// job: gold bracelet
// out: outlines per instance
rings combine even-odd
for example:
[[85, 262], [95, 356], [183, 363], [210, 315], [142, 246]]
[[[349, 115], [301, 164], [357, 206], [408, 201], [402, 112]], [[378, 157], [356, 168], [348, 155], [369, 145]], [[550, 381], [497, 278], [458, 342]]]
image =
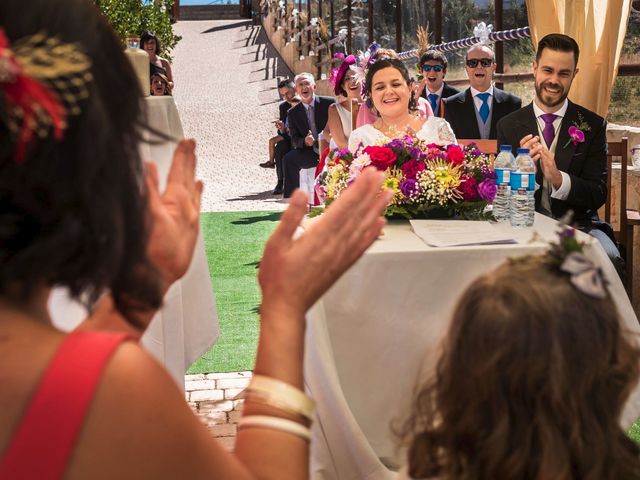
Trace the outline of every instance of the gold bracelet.
[[302, 391], [282, 381], [261, 375], [254, 375], [251, 380], [247, 389], [247, 393], [258, 395], [267, 402], [271, 403], [278, 408], [300, 415], [309, 419], [312, 419], [315, 407], [315, 402]]
[[303, 412], [293, 406], [289, 403], [283, 402], [272, 396], [261, 391], [252, 390], [251, 388], [247, 388], [234, 397], [234, 400], [239, 399], [243, 399], [248, 402], [264, 405], [277, 409], [286, 413], [302, 417], [310, 421], [314, 420], [311, 417], [306, 415], [309, 412]]
[[264, 428], [277, 430], [292, 434], [302, 438], [307, 441], [310, 441], [311, 437], [310, 429], [294, 421], [277, 417], [269, 416], [254, 415], [241, 418], [238, 424], [238, 429], [240, 430], [248, 428]]

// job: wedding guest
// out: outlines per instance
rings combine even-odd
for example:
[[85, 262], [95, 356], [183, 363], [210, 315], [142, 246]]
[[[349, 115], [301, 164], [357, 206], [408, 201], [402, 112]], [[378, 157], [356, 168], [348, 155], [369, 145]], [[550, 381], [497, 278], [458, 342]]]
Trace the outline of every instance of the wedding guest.
[[282, 101], [279, 105], [279, 118], [273, 122], [277, 130], [277, 135], [269, 139], [269, 158], [267, 162], [260, 163], [259, 166], [265, 168], [272, 168], [276, 167], [275, 156], [275, 151], [277, 143], [286, 140], [282, 147], [288, 144], [285, 153], [290, 149], [290, 140], [285, 126], [286, 116], [288, 111], [293, 105], [292, 101], [295, 96], [295, 88], [292, 81], [287, 79], [278, 82], [278, 92]]
[[[159, 191], [156, 165], [142, 165], [138, 150], [144, 127], [138, 80], [114, 33], [96, 6], [85, 0], [32, 0], [27, 10], [21, 0], [0, 1], [0, 87], [0, 198], [0, 348], [1, 358], [0, 479], [177, 478], [273, 479], [307, 478], [309, 470], [309, 424], [313, 415], [312, 404], [303, 392], [304, 316], [308, 309], [378, 236], [384, 221], [380, 216], [390, 193], [380, 194], [383, 175], [370, 169], [301, 236], [293, 236], [306, 211], [306, 196], [297, 191], [265, 249], [258, 276], [262, 291], [260, 338], [253, 378], [246, 397], [234, 452], [229, 455], [193, 414], [170, 375], [135, 342], [155, 312], [169, 286], [188, 269], [197, 237], [202, 184], [194, 179], [196, 164], [194, 141], [184, 139], [177, 147], [164, 192]], [[53, 285], [66, 287], [90, 306], [92, 313], [81, 329], [66, 335], [51, 326], [46, 300]], [[31, 68], [33, 51], [13, 47], [26, 44], [56, 50], [46, 70]], [[12, 121], [35, 110], [39, 114], [26, 122]], [[122, 332], [97, 332], [102, 326]]]
[[[567, 244], [566, 248], [557, 246], [545, 255], [514, 259], [478, 279], [463, 293], [457, 306], [433, 376], [420, 389], [402, 433], [408, 445], [408, 476], [413, 479], [457, 480], [461, 478], [515, 480], [527, 479], [614, 480], [640, 478], [640, 448], [627, 435], [619, 423], [623, 407], [639, 377], [639, 340], [622, 330], [618, 312], [599, 269], [586, 257]], [[570, 231], [564, 231], [565, 242], [575, 241]], [[587, 281], [582, 268], [591, 272]]]
[[289, 110], [287, 115], [288, 125], [291, 140], [292, 150], [283, 157], [284, 186], [283, 191], [284, 198], [289, 198], [294, 190], [299, 187], [299, 173], [302, 168], [315, 168], [319, 160], [319, 152], [318, 135], [326, 127], [329, 106], [335, 102], [333, 98], [315, 95], [316, 85], [312, 74], [304, 72], [294, 78], [296, 93], [301, 98], [301, 103]]
[[423, 79], [417, 86], [416, 94], [427, 100], [432, 110], [434, 115], [441, 117], [443, 116], [440, 106], [443, 99], [458, 94], [460, 91], [444, 82], [447, 71], [448, 61], [444, 53], [434, 50], [428, 50], [421, 55], [419, 62], [420, 69]]
[[373, 145], [385, 139], [391, 139], [407, 134], [415, 136], [428, 142], [443, 145], [456, 143], [456, 139], [448, 123], [444, 119], [432, 116], [426, 119], [417, 113], [416, 99], [412, 87], [412, 80], [407, 69], [402, 61], [397, 59], [389, 58], [378, 60], [369, 67], [365, 81], [366, 95], [370, 98], [378, 116], [377, 120], [372, 124], [368, 124], [354, 130], [349, 138], [349, 148], [353, 153], [361, 146]]
[[348, 67], [356, 63], [356, 59], [352, 54], [342, 60], [340, 65], [332, 70], [331, 83], [333, 85], [335, 94], [340, 100], [333, 104], [329, 107], [328, 122], [328, 127], [330, 132], [330, 140], [329, 147], [344, 149], [348, 147], [348, 139], [352, 129], [352, 109], [358, 109], [363, 100], [361, 94], [362, 88], [362, 84], [356, 80], [356, 73]]
[[445, 117], [450, 124], [457, 138], [470, 139], [497, 139], [497, 134], [496, 124], [501, 118], [521, 108], [521, 99], [498, 88], [493, 85], [493, 76], [496, 67], [494, 51], [487, 45], [475, 45], [468, 50], [466, 56], [466, 72], [469, 79], [470, 87], [459, 93], [443, 100], [445, 113]]
[[158, 96], [171, 95], [171, 87], [170, 89], [168, 78], [164, 75], [160, 73], [155, 73], [151, 78], [150, 84], [151, 90], [151, 95]]
[[161, 45], [159, 40], [154, 33], [147, 31], [142, 34], [140, 38], [140, 48], [144, 50], [149, 55], [150, 69], [150, 77], [157, 73], [160, 73], [166, 76], [168, 80], [170, 88], [174, 88], [174, 84], [171, 67], [170, 63], [165, 59], [159, 56], [161, 51]]
[[499, 122], [497, 130], [499, 144], [528, 147], [537, 166], [536, 182], [541, 187], [535, 191], [536, 211], [553, 218], [561, 218], [569, 211], [573, 211], [573, 220], [578, 228], [596, 238], [601, 243], [620, 275], [624, 277], [624, 262], [616, 246], [614, 233], [610, 225], [600, 220], [597, 211], [606, 202], [607, 196], [606, 121], [595, 113], [567, 99], [573, 80], [578, 72], [579, 47], [575, 40], [563, 34], [549, 34], [540, 40], [533, 65], [535, 96], [533, 102], [524, 108], [505, 117]]
[[[371, 54], [365, 65], [358, 65], [357, 70], [361, 71], [359, 76], [363, 76], [362, 82], [366, 77], [369, 67], [378, 60], [383, 59], [399, 59], [398, 53], [392, 49], [380, 48], [376, 48], [374, 43], [370, 48]], [[356, 121], [356, 127], [358, 128], [364, 125], [371, 124], [378, 120], [378, 112], [373, 108], [373, 104], [368, 96], [365, 102], [360, 106]], [[416, 95], [416, 106], [415, 110], [418, 115], [425, 119], [434, 115], [428, 101]]]

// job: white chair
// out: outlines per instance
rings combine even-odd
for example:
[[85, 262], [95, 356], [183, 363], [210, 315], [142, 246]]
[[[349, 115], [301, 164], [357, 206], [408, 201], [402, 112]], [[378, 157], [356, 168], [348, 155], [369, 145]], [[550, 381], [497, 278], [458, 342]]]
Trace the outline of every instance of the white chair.
[[307, 194], [308, 198], [308, 203], [313, 206], [314, 202], [315, 182], [315, 174], [316, 166], [311, 168], [301, 169], [299, 175], [299, 188]]

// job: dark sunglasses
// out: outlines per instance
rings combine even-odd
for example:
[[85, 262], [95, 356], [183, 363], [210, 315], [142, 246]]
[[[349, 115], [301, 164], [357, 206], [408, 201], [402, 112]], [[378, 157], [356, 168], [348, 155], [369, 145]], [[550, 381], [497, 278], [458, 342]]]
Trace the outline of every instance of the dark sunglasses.
[[423, 65], [422, 66], [422, 70], [426, 72], [431, 72], [429, 71], [433, 70], [436, 72], [442, 72], [444, 69], [445, 68], [441, 65], [435, 65], [425, 64]]
[[466, 61], [466, 65], [470, 68], [476, 68], [479, 64], [483, 67], [485, 68], [490, 66], [493, 64], [493, 60], [488, 58], [484, 58], [482, 59], [467, 59]]

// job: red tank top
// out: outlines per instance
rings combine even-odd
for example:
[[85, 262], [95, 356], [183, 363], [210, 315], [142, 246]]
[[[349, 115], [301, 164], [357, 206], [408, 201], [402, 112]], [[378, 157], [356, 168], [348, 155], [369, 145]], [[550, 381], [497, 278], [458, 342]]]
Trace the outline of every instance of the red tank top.
[[66, 336], [47, 369], [37, 389], [0, 462], [0, 480], [18, 480], [57, 479], [62, 478], [80, 432], [102, 374], [112, 354], [122, 342], [130, 338], [125, 334], [95, 332], [75, 331]]

